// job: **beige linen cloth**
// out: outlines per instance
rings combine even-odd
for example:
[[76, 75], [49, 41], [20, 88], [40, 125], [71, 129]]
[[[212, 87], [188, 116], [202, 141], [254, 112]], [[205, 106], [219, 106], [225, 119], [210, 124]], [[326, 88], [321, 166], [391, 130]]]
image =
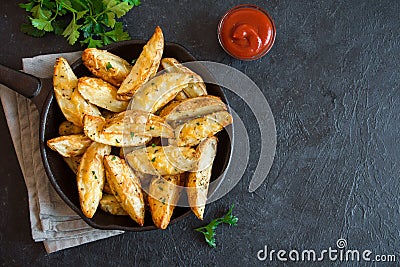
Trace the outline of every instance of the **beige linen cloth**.
[[[30, 101], [0, 84], [0, 95], [7, 122], [18, 159], [24, 178], [28, 193], [32, 238], [37, 242], [43, 241], [46, 251], [49, 253], [123, 233], [122, 231], [108, 231], [95, 229], [86, 224], [83, 220], [66, 205], [52, 187], [45, 173], [41, 158], [39, 147], [39, 114], [35, 105]], [[67, 59], [70, 64], [81, 56], [81, 52], [74, 52], [72, 53], [41, 55], [36, 57], [23, 59], [23, 71], [32, 75], [43, 78], [52, 76], [54, 63], [56, 58], [61, 56]]]

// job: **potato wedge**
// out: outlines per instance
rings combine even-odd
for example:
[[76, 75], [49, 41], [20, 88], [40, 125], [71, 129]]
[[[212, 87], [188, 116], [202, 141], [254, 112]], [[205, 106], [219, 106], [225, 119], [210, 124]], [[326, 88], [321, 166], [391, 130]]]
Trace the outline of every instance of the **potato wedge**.
[[225, 127], [232, 123], [232, 116], [226, 111], [220, 111], [218, 112], [212, 113], [200, 118], [193, 119], [183, 124], [178, 126], [175, 130], [175, 134], [176, 140], [170, 139], [170, 143], [179, 146], [194, 146], [198, 144], [205, 139], [212, 136], [223, 129]]
[[184, 179], [182, 179], [184, 174], [178, 174], [176, 175], [153, 178], [150, 184], [149, 189], [148, 201], [153, 221], [156, 227], [162, 229], [166, 229], [170, 221], [174, 209], [179, 197], [181, 190], [179, 186], [183, 186]]
[[188, 84], [186, 88], [184, 86], [183, 91], [187, 97], [191, 98], [200, 96], [205, 95], [207, 95], [206, 85], [200, 75], [197, 74], [190, 69], [184, 66], [175, 59], [173, 58], [162, 58], [161, 63], [166, 72], [172, 72], [185, 73], [193, 75], [194, 78], [192, 83]]
[[145, 206], [143, 194], [141, 188], [140, 180], [138, 179], [130, 168], [125, 162], [126, 161], [116, 156], [111, 155], [104, 158], [104, 163], [109, 184], [116, 198], [124, 209], [134, 221], [136, 221], [139, 225], [143, 226], [144, 222], [145, 210]]
[[76, 156], [74, 157], [63, 157], [63, 159], [74, 173], [77, 174], [77, 173], [80, 163], [82, 157], [80, 156]]
[[103, 157], [111, 153], [111, 147], [107, 145], [102, 144], [95, 142], [93, 142], [82, 157], [81, 162], [78, 169], [77, 178], [77, 183], [78, 189], [81, 208], [84, 215], [89, 218], [92, 218], [97, 209], [97, 208], [102, 197], [102, 192], [104, 184], [105, 178], [105, 173], [103, 161]]
[[123, 82], [118, 90], [118, 98], [121, 100], [129, 100], [143, 84], [145, 84], [149, 79], [155, 75], [158, 69], [162, 55], [164, 47], [164, 39], [163, 34], [160, 27], [156, 27], [154, 34], [143, 48], [143, 50], [137, 60], [135, 64], [131, 70], [129, 74]]
[[129, 111], [122, 112], [115, 116], [111, 119], [107, 121], [104, 127], [104, 133], [121, 133], [126, 132], [130, 135], [134, 135], [154, 137], [174, 138], [174, 132], [171, 126], [167, 124], [163, 118], [147, 112], [136, 110], [127, 110]]
[[103, 194], [102, 198], [100, 201], [99, 205], [102, 210], [109, 213], [113, 215], [116, 215], [127, 216], [128, 214], [122, 207], [114, 195], [110, 194]]
[[134, 170], [144, 173], [159, 176], [170, 175], [174, 175], [188, 171], [193, 169], [196, 163], [197, 159], [196, 151], [192, 148], [188, 147], [162, 146], [140, 148], [125, 155], [125, 159]]
[[187, 189], [188, 201], [191, 208], [198, 219], [203, 220], [203, 216], [207, 199], [207, 196], [211, 174], [213, 162], [215, 158], [217, 149], [217, 138], [214, 136], [203, 140], [198, 146], [196, 150], [199, 155], [199, 159], [196, 168], [197, 171], [189, 173], [187, 179]]
[[188, 98], [184, 92], [182, 91], [181, 91], [176, 95], [177, 96], [173, 99], [177, 101], [183, 100]]
[[92, 140], [86, 136], [82, 134], [73, 134], [75, 135], [70, 135], [57, 137], [47, 141], [48, 147], [57, 152], [64, 157], [71, 157], [78, 156], [84, 154], [86, 150], [91, 144]]
[[107, 144], [112, 146], [121, 147], [137, 146], [144, 145], [151, 140], [151, 137], [140, 136], [138, 135], [133, 135], [128, 132], [105, 132], [103, 131], [106, 121], [103, 117], [86, 115], [83, 120], [84, 124], [84, 134], [94, 141], [104, 144]]
[[83, 128], [75, 125], [71, 122], [69, 121], [65, 121], [61, 123], [59, 127], [59, 134], [62, 136], [74, 134], [78, 134], [83, 133]]
[[97, 107], [85, 101], [85, 100], [80, 94], [77, 89], [78, 82], [77, 78], [73, 72], [66, 59], [61, 57], [56, 60], [54, 68], [53, 83], [54, 91], [57, 102], [62, 112], [67, 120], [73, 123], [77, 126], [82, 127], [82, 119], [85, 114], [96, 115], [100, 115], [100, 112]]
[[120, 86], [131, 70], [132, 66], [125, 60], [115, 55], [104, 50], [100, 50], [95, 48], [88, 48], [83, 51], [82, 58], [84, 64], [94, 75], [115, 86]]
[[169, 123], [178, 123], [186, 120], [203, 116], [212, 113], [220, 111], [226, 111], [227, 109], [226, 105], [222, 102], [220, 98], [215, 96], [209, 95], [186, 99], [178, 102], [172, 102], [165, 107], [160, 113], [160, 117], [162, 117]]
[[114, 112], [118, 112], [125, 111], [129, 103], [128, 101], [121, 101], [117, 99], [117, 88], [99, 78], [86, 77], [82, 77], [78, 79], [78, 90], [84, 99], [97, 106], [108, 110]]
[[153, 78], [145, 84], [136, 92], [131, 101], [130, 107], [134, 110], [140, 110], [149, 112], [154, 113], [165, 105], [173, 99], [174, 99], [178, 92], [179, 92], [190, 83], [193, 81], [193, 75], [182, 73], [164, 73], [160, 75]]
[[104, 187], [103, 186], [103, 191], [104, 193], [113, 195], [113, 191], [112, 191], [108, 182], [106, 178], [105, 180]]

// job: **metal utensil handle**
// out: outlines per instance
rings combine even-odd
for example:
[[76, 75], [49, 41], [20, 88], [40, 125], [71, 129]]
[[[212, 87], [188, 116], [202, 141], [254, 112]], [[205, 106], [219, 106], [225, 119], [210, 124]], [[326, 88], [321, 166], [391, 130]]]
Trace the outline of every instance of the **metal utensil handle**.
[[5, 85], [16, 92], [30, 99], [36, 96], [40, 93], [41, 87], [41, 81], [40, 79], [29, 74], [24, 73], [10, 68], [2, 65], [0, 65], [0, 83]]

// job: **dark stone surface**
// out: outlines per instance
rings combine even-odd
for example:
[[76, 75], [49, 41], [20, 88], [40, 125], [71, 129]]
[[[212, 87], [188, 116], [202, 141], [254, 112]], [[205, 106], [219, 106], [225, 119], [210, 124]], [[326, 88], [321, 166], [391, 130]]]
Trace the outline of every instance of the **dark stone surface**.
[[[224, 198], [208, 206], [205, 216], [207, 222], [227, 209], [231, 203], [235, 203], [235, 213], [239, 218], [239, 226], [218, 228], [217, 249], [208, 248], [201, 236], [192, 229], [203, 224], [192, 216], [164, 231], [131, 233], [47, 255], [41, 243], [33, 243], [30, 234], [26, 190], [4, 117], [1, 111], [0, 138], [4, 144], [1, 150], [0, 223], [0, 263], [7, 265], [69, 265], [79, 262], [81, 266], [172, 265], [188, 266], [201, 265], [241, 266], [260, 265], [256, 253], [266, 245], [273, 249], [314, 249], [318, 251], [336, 246], [336, 239], [346, 238], [350, 249], [370, 249], [375, 254], [396, 254], [399, 258], [400, 236], [400, 211], [399, 206], [400, 184], [399, 145], [400, 123], [399, 87], [400, 43], [400, 2], [395, 0], [369, 1], [256, 1], [252, 2], [267, 9], [275, 20], [278, 36], [273, 48], [267, 56], [254, 62], [243, 62], [232, 59], [217, 45], [216, 30], [218, 19], [226, 10], [241, 1], [144, 1], [123, 20], [133, 38], [148, 38], [156, 24], [161, 26], [167, 40], [181, 43], [200, 60], [210, 60], [224, 63], [239, 69], [255, 81], [267, 97], [275, 117], [278, 136], [277, 152], [272, 169], [263, 185], [254, 193], [248, 193], [247, 188], [257, 160], [259, 133], [254, 126], [254, 118], [248, 107], [236, 99], [231, 100], [235, 109], [247, 122], [251, 139], [252, 156], [246, 174], [237, 186]], [[38, 39], [26, 36], [18, 30], [27, 15], [17, 7], [16, 1], [2, 1], [0, 11], [2, 22], [0, 29], [0, 63], [15, 68], [21, 68], [21, 58], [40, 54], [73, 51], [81, 48], [69, 46], [63, 38], [51, 35]], [[277, 260], [263, 264], [279, 265]]]

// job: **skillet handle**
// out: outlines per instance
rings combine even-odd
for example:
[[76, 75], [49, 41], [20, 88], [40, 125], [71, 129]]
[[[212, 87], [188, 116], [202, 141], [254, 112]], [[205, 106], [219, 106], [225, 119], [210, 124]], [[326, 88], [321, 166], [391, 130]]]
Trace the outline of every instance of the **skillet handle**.
[[0, 83], [5, 85], [14, 91], [30, 99], [31, 99], [39, 94], [42, 86], [40, 79], [29, 74], [24, 73], [7, 67], [0, 64]]

